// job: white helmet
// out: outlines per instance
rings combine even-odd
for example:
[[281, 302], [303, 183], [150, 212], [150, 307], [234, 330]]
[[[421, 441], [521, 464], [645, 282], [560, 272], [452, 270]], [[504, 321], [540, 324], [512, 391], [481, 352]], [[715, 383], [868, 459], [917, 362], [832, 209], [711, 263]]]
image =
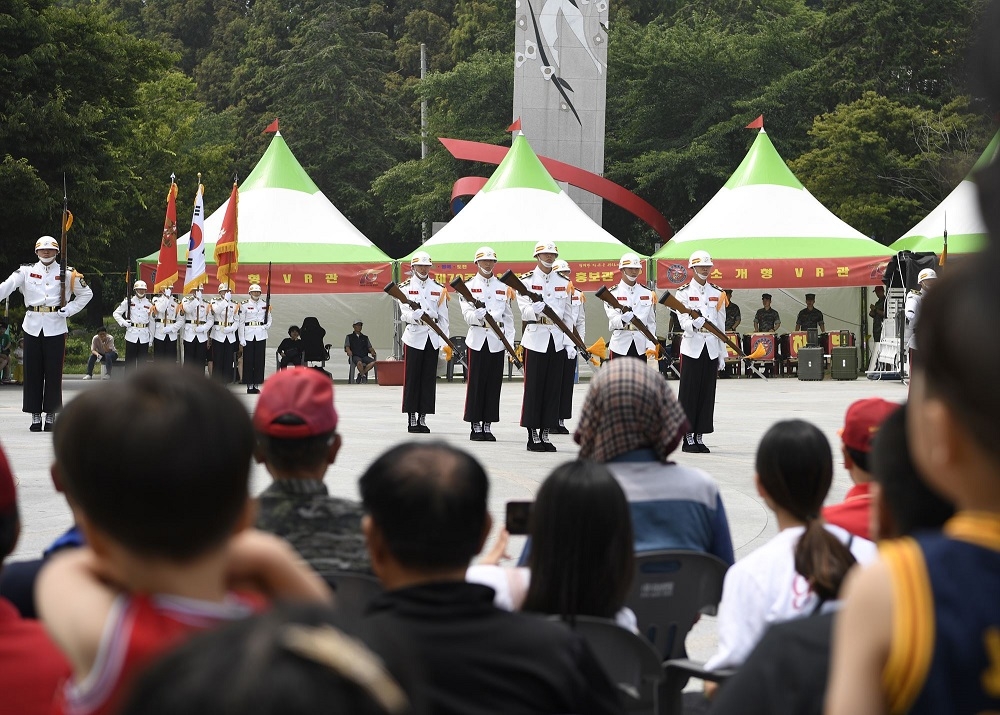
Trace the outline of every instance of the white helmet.
[[428, 253], [423, 251], [419, 251], [413, 255], [410, 262], [411, 266], [432, 266], [433, 263]]
[[498, 259], [496, 253], [492, 248], [484, 246], [478, 249], [475, 254], [474, 262], [478, 263], [481, 260], [490, 260], [497, 261]]
[[263, 291], [260, 285], [256, 283], [250, 285], [248, 289], [248, 293], [258, 292], [258, 293]]
[[135, 281], [133, 286], [134, 290], [147, 290], [147, 285], [145, 281], [141, 280]]
[[702, 250], [698, 250], [691, 254], [688, 268], [703, 267], [709, 267], [713, 266], [713, 262], [709, 252]]
[[619, 263], [619, 270], [626, 268], [636, 268], [641, 269], [642, 265], [641, 260], [637, 254], [629, 252], [622, 256]]
[[933, 280], [938, 278], [937, 274], [935, 270], [930, 268], [925, 268], [919, 272], [918, 277], [918, 283], [922, 283], [926, 280]]
[[46, 249], [59, 250], [59, 245], [57, 240], [50, 236], [41, 236], [36, 242], [34, 251], [37, 251]]
[[560, 259], [553, 262], [552, 270], [558, 273], [567, 272], [571, 270], [569, 265], [567, 261]]
[[549, 253], [558, 255], [559, 251], [555, 243], [551, 241], [544, 241], [536, 243], [533, 256], [537, 256], [541, 253]]
[[228, 283], [220, 283], [219, 285], [218, 292], [221, 293], [230, 290]]

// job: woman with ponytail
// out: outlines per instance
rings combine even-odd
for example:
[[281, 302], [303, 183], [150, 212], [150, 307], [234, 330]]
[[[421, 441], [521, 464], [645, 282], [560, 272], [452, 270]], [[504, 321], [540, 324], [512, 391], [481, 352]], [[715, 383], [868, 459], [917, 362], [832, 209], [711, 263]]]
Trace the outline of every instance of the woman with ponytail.
[[812, 614], [820, 610], [826, 602], [836, 600], [845, 574], [856, 563], [868, 563], [876, 558], [876, 548], [873, 543], [823, 521], [820, 515], [823, 503], [832, 482], [833, 462], [829, 442], [816, 426], [800, 420], [776, 422], [759, 443], [755, 464], [757, 492], [775, 515], [779, 532], [772, 540], [740, 560], [727, 572], [718, 613], [719, 650], [705, 665], [710, 670], [735, 667], [742, 664], [770, 624]]

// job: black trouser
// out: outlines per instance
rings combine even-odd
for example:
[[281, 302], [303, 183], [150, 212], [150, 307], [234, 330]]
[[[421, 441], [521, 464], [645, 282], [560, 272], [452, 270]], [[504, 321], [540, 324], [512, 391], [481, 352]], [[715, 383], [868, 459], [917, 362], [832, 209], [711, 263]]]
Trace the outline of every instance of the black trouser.
[[125, 341], [124, 371], [127, 373], [144, 366], [148, 358], [149, 352], [149, 345], [146, 343]]
[[630, 346], [626, 353], [617, 353], [613, 351], [610, 352], [610, 359], [620, 358], [625, 357], [631, 357], [638, 358], [642, 357], [644, 360], [645, 354], [641, 357], [636, 346], [634, 341]]
[[690, 425], [690, 431], [694, 433], [712, 433], [714, 429], [714, 411], [718, 370], [718, 359], [710, 358], [707, 347], [703, 347], [702, 351], [698, 358], [692, 358], [686, 355], [681, 356], [681, 373], [678, 391], [678, 399], [686, 414]]
[[62, 374], [66, 340], [66, 333], [47, 337], [42, 334], [36, 337], [25, 332], [23, 336], [25, 342], [23, 363], [24, 379], [22, 411], [33, 414], [42, 412], [55, 413], [62, 407]]
[[467, 349], [466, 357], [468, 368], [467, 387], [464, 416], [465, 422], [498, 422], [501, 387], [506, 353], [502, 350], [496, 353], [489, 351], [487, 341], [479, 351]]
[[524, 349], [524, 392], [520, 425], [529, 429], [553, 428], [558, 426], [564, 367], [567, 361], [564, 352], [555, 348], [553, 339], [550, 337], [545, 353]]
[[199, 370], [203, 375], [205, 366], [207, 362], [208, 342], [200, 342], [196, 338], [190, 341], [185, 341], [183, 345], [183, 353], [184, 365]]
[[176, 338], [172, 338], [158, 339], [154, 338], [153, 345], [153, 362], [160, 362], [176, 363], [178, 358], [177, 345]]
[[243, 377], [242, 382], [247, 385], [258, 386], [262, 384], [264, 380], [266, 340], [247, 340], [243, 350]]
[[429, 337], [423, 349], [414, 348], [404, 344], [404, 379], [402, 409], [402, 413], [435, 414], [437, 368], [439, 351], [433, 347]]
[[564, 361], [560, 397], [560, 401], [559, 418], [564, 420], [572, 417], [572, 404], [574, 387], [578, 362], [577, 357], [569, 358], [563, 353]]
[[235, 365], [236, 343], [233, 342], [212, 340], [212, 358], [213, 364], [212, 377], [217, 380], [226, 383], [230, 383], [235, 382]]
[[117, 352], [113, 351], [109, 351], [99, 358], [92, 352], [88, 359], [87, 368], [87, 374], [92, 376], [95, 366], [98, 361], [105, 365], [108, 377], [110, 376], [115, 361], [117, 360], [118, 356]]

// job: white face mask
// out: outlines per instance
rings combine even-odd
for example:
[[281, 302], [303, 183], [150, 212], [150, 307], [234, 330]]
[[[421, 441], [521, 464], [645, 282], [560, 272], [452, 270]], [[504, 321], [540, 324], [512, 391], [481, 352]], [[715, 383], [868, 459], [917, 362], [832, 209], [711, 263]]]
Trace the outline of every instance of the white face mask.
[[39, 255], [39, 260], [46, 266], [50, 265], [55, 261], [56, 257], [57, 256], [53, 256], [50, 258], [46, 259], [40, 256]]
[[225, 300], [229, 300], [229, 299], [231, 295], [231, 291], [222, 291], [224, 292], [220, 292], [220, 297]]
[[200, 289], [196, 289], [194, 292], [194, 297], [197, 299], [201, 299], [204, 292]]
[[547, 269], [551, 269], [554, 265], [554, 261], [543, 261], [539, 258], [539, 264], [543, 267]]
[[166, 297], [170, 297], [172, 293], [172, 289], [168, 287], [163, 289], [163, 295]]

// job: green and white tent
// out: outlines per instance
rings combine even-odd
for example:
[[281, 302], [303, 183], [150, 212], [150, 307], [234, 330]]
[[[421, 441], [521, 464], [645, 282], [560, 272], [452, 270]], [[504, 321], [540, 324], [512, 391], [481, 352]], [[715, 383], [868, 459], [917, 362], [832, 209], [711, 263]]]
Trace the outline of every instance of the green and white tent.
[[948, 232], [948, 255], [974, 253], [984, 248], [988, 240], [988, 233], [980, 213], [977, 189], [973, 176], [979, 170], [992, 162], [1000, 146], [1000, 131], [993, 138], [966, 177], [943, 201], [922, 220], [889, 247], [895, 251], [932, 252], [940, 254], [943, 249], [945, 228]]

